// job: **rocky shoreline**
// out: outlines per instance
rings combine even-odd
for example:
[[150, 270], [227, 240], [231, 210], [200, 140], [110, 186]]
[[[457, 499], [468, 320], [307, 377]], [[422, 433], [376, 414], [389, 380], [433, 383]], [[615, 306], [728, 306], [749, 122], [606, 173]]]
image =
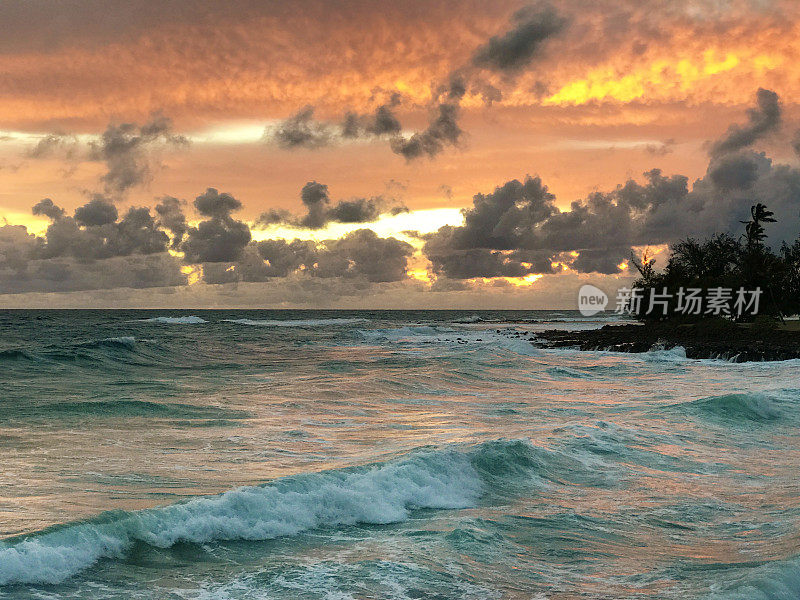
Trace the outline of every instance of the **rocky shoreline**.
[[706, 359], [725, 359], [733, 362], [786, 360], [800, 358], [800, 331], [749, 326], [739, 326], [729, 323], [704, 323], [692, 324], [649, 323], [645, 324], [606, 325], [598, 329], [575, 331], [551, 330], [537, 332], [534, 345], [547, 348], [574, 347], [584, 350], [601, 350], [640, 353], [656, 348], [670, 349], [679, 346], [685, 348], [687, 358]]

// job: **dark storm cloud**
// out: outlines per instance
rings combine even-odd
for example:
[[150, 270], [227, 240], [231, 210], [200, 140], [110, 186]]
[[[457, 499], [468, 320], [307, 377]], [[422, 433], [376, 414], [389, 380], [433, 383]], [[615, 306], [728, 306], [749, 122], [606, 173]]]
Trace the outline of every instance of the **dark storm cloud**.
[[800, 170], [787, 165], [775, 165], [764, 154], [740, 149], [775, 127], [777, 97], [759, 89], [756, 109], [748, 111], [748, 125], [731, 127], [722, 143], [716, 145], [705, 175], [690, 187], [688, 178], [681, 175], [664, 176], [658, 168], [646, 172], [644, 184], [631, 180], [607, 193], [597, 192], [561, 211], [539, 178], [528, 178], [523, 182], [512, 180], [488, 194], [475, 195], [472, 208], [464, 210], [464, 226], [446, 227], [427, 237], [423, 251], [432, 263], [434, 272], [455, 279], [522, 275], [549, 272], [553, 263], [567, 264], [579, 272], [616, 273], [634, 246], [672, 243], [687, 236], [702, 237], [724, 232], [739, 236], [752, 204], [762, 202], [775, 212], [778, 222], [768, 228], [769, 241], [775, 245], [798, 236], [800, 209]]
[[68, 257], [43, 260], [37, 259], [26, 260], [23, 267], [12, 268], [2, 259], [3, 241], [9, 234], [0, 226], [0, 294], [12, 294], [32, 292], [69, 292], [118, 288], [135, 288], [172, 287], [186, 284], [186, 277], [180, 272], [181, 262], [167, 253], [148, 255], [134, 255], [87, 262]]
[[446, 85], [440, 87], [435, 95], [438, 99], [438, 104], [434, 109], [427, 128], [408, 137], [396, 136], [390, 140], [391, 150], [409, 160], [425, 157], [433, 158], [446, 148], [458, 145], [464, 133], [458, 123], [462, 99], [468, 91], [479, 94], [487, 106], [502, 100], [501, 91], [481, 78], [480, 70], [501, 72], [511, 76], [533, 62], [545, 42], [561, 32], [567, 24], [567, 20], [559, 15], [552, 6], [545, 4], [526, 6], [514, 15], [511, 29], [500, 35], [492, 37], [487, 43], [476, 50], [469, 66], [457, 69], [450, 74]]
[[347, 112], [342, 123], [337, 125], [314, 118], [315, 107], [308, 105], [273, 128], [268, 127], [264, 134], [264, 141], [273, 142], [283, 149], [303, 148], [308, 149], [316, 149], [339, 143], [348, 139], [365, 139], [396, 136], [401, 130], [401, 125], [392, 109], [400, 103], [400, 94], [393, 94], [390, 102], [378, 106], [373, 114], [362, 115], [352, 111]]
[[747, 190], [758, 178], [758, 163], [749, 153], [738, 153], [724, 156], [712, 160], [709, 165], [708, 174], [715, 186], [724, 191], [737, 190]]
[[239, 260], [215, 267], [207, 271], [204, 264], [204, 279], [210, 283], [219, 283], [264, 281], [277, 277], [286, 277], [298, 272], [313, 278], [326, 278], [358, 279], [370, 284], [400, 281], [407, 278], [406, 268], [408, 259], [413, 253], [413, 247], [407, 243], [392, 237], [382, 238], [369, 229], [359, 229], [339, 239], [324, 240], [318, 244], [309, 240], [297, 240], [289, 241], [277, 239], [251, 243], [243, 252]]
[[349, 139], [364, 138], [387, 138], [393, 152], [409, 160], [435, 157], [446, 148], [458, 145], [463, 135], [459, 122], [462, 98], [469, 92], [480, 95], [487, 107], [502, 100], [502, 91], [481, 77], [481, 71], [500, 72], [510, 77], [529, 65], [538, 57], [544, 44], [565, 29], [567, 20], [548, 4], [536, 4], [521, 9], [514, 16], [509, 30], [492, 38], [476, 50], [469, 64], [454, 70], [443, 85], [433, 86], [429, 123], [424, 129], [408, 136], [402, 135], [402, 126], [393, 109], [401, 104], [401, 93], [394, 92], [389, 101], [377, 107], [374, 114], [364, 115], [351, 111], [347, 112], [340, 126], [314, 119], [314, 106], [306, 106], [274, 128], [266, 128], [264, 138], [286, 149], [301, 148], [316, 149]]
[[293, 219], [292, 215], [288, 210], [280, 209], [269, 209], [261, 214], [256, 220], [255, 224], [259, 227], [266, 227], [277, 224], [288, 223]]
[[194, 205], [200, 214], [210, 218], [188, 229], [186, 238], [180, 246], [185, 255], [185, 260], [190, 263], [223, 262], [237, 260], [251, 239], [251, 233], [246, 223], [233, 219], [229, 214], [241, 208], [241, 203], [230, 194], [220, 193], [215, 188], [208, 188], [205, 193], [195, 198]]
[[375, 201], [371, 199], [359, 198], [352, 200], [344, 200], [339, 202], [328, 211], [328, 216], [330, 220], [343, 223], [362, 223], [376, 220], [380, 214], [380, 210]]
[[465, 225], [455, 232], [455, 243], [465, 248], [475, 247], [480, 248], [511, 249], [521, 247], [522, 238], [535, 225], [547, 219], [556, 211], [553, 202], [555, 198], [538, 178], [527, 178], [523, 184], [516, 180], [510, 181], [498, 188], [491, 194], [477, 194], [473, 199], [473, 208], [464, 212]]
[[370, 133], [377, 136], [391, 134], [398, 134], [401, 130], [401, 124], [388, 105], [382, 105], [377, 108], [372, 122], [368, 123], [366, 129]]
[[315, 149], [329, 145], [335, 137], [335, 133], [330, 125], [314, 119], [315, 107], [308, 105], [279, 124], [274, 132], [265, 131], [265, 140], [272, 140], [280, 147], [286, 149], [306, 148]]
[[631, 248], [626, 246], [621, 247], [610, 247], [597, 250], [589, 249], [581, 251], [578, 257], [573, 260], [570, 264], [571, 268], [579, 272], [584, 273], [615, 274], [620, 272], [619, 265], [624, 261], [630, 258]]
[[88, 203], [76, 209], [74, 217], [76, 224], [83, 226], [100, 226], [115, 222], [118, 217], [118, 212], [115, 206], [101, 197], [95, 197]]
[[[796, 239], [800, 223], [800, 168], [773, 163], [765, 154], [737, 147], [738, 141], [722, 154], [713, 154], [704, 176], [692, 183], [683, 175], [665, 175], [657, 168], [645, 173], [643, 181], [630, 180], [608, 192], [596, 192], [562, 210], [539, 177], [508, 181], [489, 193], [475, 195], [460, 227], [447, 226], [423, 237], [423, 251], [438, 276], [437, 289], [451, 289], [461, 281], [473, 278], [517, 277], [561, 271], [565, 266], [580, 272], [617, 273], [633, 247], [654, 244], [670, 244], [686, 236], [703, 237], [722, 231], [739, 236], [752, 204], [763, 201], [779, 220], [767, 228], [769, 244]], [[231, 195], [210, 188], [195, 199], [194, 206], [203, 219], [197, 226], [188, 228], [181, 201], [170, 197], [161, 198], [153, 215], [148, 208], [129, 208], [122, 216], [107, 197], [96, 195], [70, 217], [49, 198], [34, 205], [33, 213], [48, 216], [52, 221], [43, 237], [30, 235], [24, 227], [0, 227], [0, 288], [6, 292], [99, 289], [109, 285], [140, 287], [183, 284], [180, 263], [165, 253], [170, 243], [185, 254], [182, 264], [201, 264], [206, 283], [264, 282], [286, 277], [294, 281], [333, 280], [347, 281], [350, 289], [369, 290], [371, 285], [404, 281], [413, 247], [395, 238], [382, 238], [369, 229], [356, 230], [342, 238], [316, 242], [309, 240], [266, 240], [253, 243], [248, 225], [231, 217], [243, 204]], [[265, 221], [319, 228], [330, 221], [361, 222], [388, 211], [381, 197], [332, 202], [326, 185], [310, 180], [300, 194], [307, 214], [297, 219], [277, 210], [266, 214]], [[764, 93], [758, 92], [758, 108], [748, 113], [748, 124], [730, 128], [729, 133], [751, 128], [764, 106]], [[462, 88], [455, 79], [441, 97], [459, 96]]]
[[757, 95], [757, 107], [748, 110], [748, 123], [744, 125], [732, 124], [724, 136], [713, 144], [711, 150], [712, 156], [718, 156], [743, 149], [750, 146], [768, 134], [778, 129], [781, 123], [781, 108], [777, 94], [770, 90], [759, 88]]
[[[117, 209], [101, 197], [95, 197], [91, 201], [77, 209], [73, 217], [57, 216], [49, 226], [43, 238], [37, 239], [36, 251], [31, 254], [31, 258], [47, 258], [69, 257], [86, 261], [138, 254], [154, 254], [166, 251], [169, 239], [166, 233], [159, 229], [148, 208], [129, 208], [123, 218], [118, 220]], [[34, 211], [41, 210], [42, 201], [34, 207]], [[57, 211], [50, 211], [57, 215]]]
[[131, 207], [117, 224], [116, 229], [117, 237], [112, 237], [109, 243], [113, 244], [114, 253], [121, 256], [137, 254], [153, 254], [166, 251], [169, 239], [166, 233], [158, 228], [157, 223], [150, 213], [150, 209], [145, 207]]
[[0, 227], [0, 281], [7, 280], [16, 274], [24, 272], [31, 256], [38, 249], [38, 242], [34, 234], [29, 234], [25, 226], [5, 225]]
[[252, 270], [252, 264], [250, 279], [246, 278], [247, 271], [245, 270], [245, 280], [253, 281], [262, 280], [253, 278], [257, 276], [266, 278], [279, 277], [285, 277], [302, 267], [308, 269], [313, 268], [317, 253], [316, 246], [313, 242], [306, 240], [298, 240], [288, 241], [279, 239], [261, 241], [254, 244], [256, 251], [262, 262], [258, 271]]
[[405, 206], [396, 204], [381, 197], [361, 198], [342, 200], [332, 204], [327, 185], [314, 181], [310, 181], [305, 184], [301, 191], [301, 201], [306, 209], [306, 214], [298, 218], [294, 217], [291, 213], [285, 210], [271, 209], [261, 214], [256, 221], [257, 225], [263, 227], [280, 224], [290, 227], [317, 229], [324, 228], [329, 222], [350, 223], [365, 223], [373, 221], [385, 213], [395, 215], [408, 210]]
[[183, 208], [186, 202], [170, 196], [163, 196], [155, 207], [155, 211], [158, 216], [158, 225], [172, 234], [172, 238], [171, 247], [177, 248], [188, 230], [188, 226]]
[[134, 123], [124, 123], [117, 125], [109, 125], [98, 141], [91, 144], [90, 159], [105, 162], [108, 171], [101, 178], [107, 194], [118, 195], [133, 187], [147, 182], [151, 178], [153, 165], [147, 149], [159, 143], [166, 143], [176, 145], [184, 145], [188, 143], [186, 138], [173, 134], [171, 120], [162, 116], [154, 116], [150, 121], [140, 126]]
[[413, 252], [413, 247], [409, 244], [392, 237], [382, 239], [370, 229], [360, 229], [346, 235], [342, 238], [323, 242], [323, 248], [319, 255], [311, 275], [319, 277], [362, 277], [372, 283], [398, 281], [406, 277], [407, 260]]
[[482, 68], [499, 71], [516, 71], [526, 66], [535, 58], [543, 44], [549, 39], [563, 30], [568, 21], [558, 14], [553, 7], [546, 5], [528, 6], [518, 11], [513, 18], [513, 28], [501, 35], [492, 37], [485, 45], [477, 49], [473, 56], [473, 64]]
[[58, 156], [71, 162], [73, 170], [80, 161], [103, 162], [107, 169], [100, 179], [106, 196], [111, 199], [120, 200], [130, 188], [149, 182], [155, 168], [159, 166], [158, 149], [164, 146], [181, 146], [189, 144], [187, 138], [173, 133], [170, 119], [157, 115], [141, 125], [133, 123], [109, 124], [103, 133], [87, 143], [80, 142], [74, 134], [52, 133], [42, 137], [34, 147], [27, 152], [27, 158], [42, 159], [54, 156]]
[[434, 273], [453, 279], [488, 278], [501, 277], [522, 277], [531, 273], [549, 273], [553, 272], [549, 256], [539, 256], [533, 266], [528, 266], [529, 259], [534, 258], [533, 254], [518, 252], [506, 252], [485, 248], [454, 249], [452, 245], [452, 235], [457, 228], [450, 227], [440, 229], [438, 233], [431, 237], [425, 246], [424, 252], [432, 262]]
[[215, 188], [208, 188], [205, 193], [195, 197], [194, 205], [198, 213], [207, 217], [224, 219], [230, 217], [230, 213], [238, 210], [242, 208], [242, 203], [231, 195], [226, 193], [219, 193]]
[[402, 128], [401, 124], [392, 110], [401, 103], [401, 94], [393, 93], [389, 102], [378, 106], [373, 115], [360, 115], [354, 112], [348, 112], [341, 127], [341, 136], [345, 138], [392, 136], [399, 134]]
[[435, 273], [454, 279], [464, 279], [478, 277], [519, 277], [534, 273], [547, 273], [552, 271], [550, 255], [535, 251], [541, 249], [529, 239], [532, 232], [559, 211], [554, 204], [555, 197], [550, 193], [538, 177], [529, 178], [522, 182], [513, 179], [489, 194], [477, 194], [473, 199], [473, 208], [464, 210], [464, 225], [459, 227], [445, 226], [427, 238], [423, 251], [431, 262]]
[[63, 292], [104, 289], [119, 287], [138, 288], [183, 285], [187, 281], [180, 271], [180, 262], [166, 253], [169, 238], [165, 232], [159, 229], [148, 208], [130, 208], [119, 220], [116, 208], [101, 197], [96, 197], [76, 210], [74, 216], [68, 216], [49, 199], [42, 200], [33, 207], [34, 214], [47, 215], [52, 221], [42, 237], [29, 234], [24, 226], [0, 226], [0, 293], [49, 292]]
[[749, 111], [747, 125], [730, 127], [726, 136], [715, 145], [705, 176], [689, 187], [688, 178], [680, 175], [666, 176], [657, 168], [646, 172], [644, 184], [631, 180], [607, 193], [597, 192], [561, 211], [555, 206], [555, 199], [538, 177], [510, 181], [488, 194], [475, 195], [472, 208], [464, 210], [464, 226], [444, 227], [427, 238], [423, 251], [432, 263], [434, 272], [455, 279], [478, 277], [516, 276], [550, 272], [552, 264], [566, 264], [580, 272], [616, 273], [634, 246], [672, 243], [687, 236], [703, 237], [718, 232], [740, 234], [752, 204], [762, 202], [775, 212], [779, 222], [767, 231], [774, 244], [797, 237], [800, 212], [800, 170], [786, 165], [774, 165], [764, 154], [741, 149], [778, 127], [780, 116], [778, 97], [761, 88], [757, 95], [757, 107]]
[[211, 262], [202, 264], [203, 280], [206, 283], [215, 285], [224, 284], [235, 283], [239, 281], [239, 276], [234, 265], [227, 262]]
[[314, 229], [323, 227], [327, 221], [326, 216], [327, 206], [330, 202], [327, 185], [322, 184], [315, 181], [312, 181], [305, 184], [301, 191], [301, 200], [307, 210], [307, 215], [300, 220], [300, 226]]
[[[234, 196], [209, 188], [193, 201], [197, 213], [205, 218], [195, 227], [188, 226], [181, 199], [167, 196], [160, 198], [153, 214], [149, 208], [131, 207], [121, 217], [115, 205], [103, 196], [95, 195], [70, 217], [50, 199], [43, 199], [32, 208], [33, 213], [48, 216], [52, 221], [43, 236], [30, 235], [24, 226], [0, 226], [0, 293], [59, 292], [106, 289], [114, 287], [142, 288], [185, 285], [187, 280], [180, 267], [188, 263], [202, 266], [203, 282], [210, 284], [230, 284], [240, 282], [264, 282], [287, 277], [350, 281], [346, 289], [368, 291], [373, 284], [402, 281], [406, 276], [407, 261], [414, 251], [412, 246], [394, 238], [382, 238], [370, 230], [360, 229], [341, 238], [320, 241], [271, 239], [253, 243], [248, 225], [231, 217], [243, 205]], [[380, 214], [377, 201], [359, 199], [340, 202], [330, 207], [326, 186], [310, 181], [303, 191], [302, 198], [310, 212], [321, 208], [324, 218], [354, 223]], [[170, 247], [184, 252], [183, 260], [166, 253]]]
[[750, 205], [763, 201], [776, 215], [779, 221], [768, 229], [769, 241], [775, 245], [796, 238], [800, 230], [800, 170], [786, 165], [775, 165], [762, 154], [752, 152], [741, 157], [753, 166], [746, 178], [737, 182], [712, 162], [706, 174], [689, 189], [688, 178], [680, 175], [664, 176], [658, 168], [645, 173], [645, 183], [630, 180], [608, 193], [594, 193], [562, 212], [554, 205], [554, 200], [538, 178], [509, 182], [489, 194], [475, 196], [472, 208], [464, 211], [465, 225], [458, 227], [444, 227], [428, 237], [423, 250], [432, 263], [434, 272], [455, 279], [522, 275], [551, 272], [551, 262], [565, 264], [580, 272], [617, 273], [619, 264], [629, 257], [632, 247], [654, 244], [670, 244], [688, 236], [703, 237], [723, 232], [738, 236], [742, 231], [741, 221], [748, 218]]
[[798, 130], [795, 134], [792, 140], [791, 144], [794, 151], [799, 157], [800, 155], [800, 130]]
[[446, 146], [453, 146], [457, 145], [463, 133], [458, 124], [459, 108], [458, 101], [441, 103], [437, 108], [435, 114], [427, 128], [421, 132], [416, 133], [408, 138], [397, 137], [392, 139], [390, 144], [392, 151], [403, 156], [408, 160], [419, 158], [423, 156], [433, 157], [440, 153]]
[[55, 205], [51, 198], [45, 198], [32, 207], [32, 214], [45, 216], [54, 221], [62, 218], [65, 214], [64, 209]]
[[188, 236], [181, 246], [187, 261], [191, 263], [210, 262], [220, 262], [236, 260], [252, 237], [247, 225], [239, 221], [213, 219], [199, 223], [198, 227], [189, 229]]

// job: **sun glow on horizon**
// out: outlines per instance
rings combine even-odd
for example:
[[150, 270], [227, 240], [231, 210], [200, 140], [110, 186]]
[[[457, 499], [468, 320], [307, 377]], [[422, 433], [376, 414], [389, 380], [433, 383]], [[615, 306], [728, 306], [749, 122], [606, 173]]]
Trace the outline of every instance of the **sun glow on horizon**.
[[420, 242], [414, 233], [422, 235], [432, 233], [447, 225], [457, 226], [463, 224], [463, 215], [460, 208], [436, 208], [415, 210], [394, 215], [389, 214], [383, 215], [374, 222], [354, 223], [330, 223], [320, 229], [297, 228], [280, 225], [259, 228], [255, 224], [251, 230], [253, 240], [258, 241], [275, 238], [288, 240], [299, 239], [309, 239], [317, 241], [341, 237], [359, 229], [370, 229], [380, 236], [393, 236], [418, 246]]

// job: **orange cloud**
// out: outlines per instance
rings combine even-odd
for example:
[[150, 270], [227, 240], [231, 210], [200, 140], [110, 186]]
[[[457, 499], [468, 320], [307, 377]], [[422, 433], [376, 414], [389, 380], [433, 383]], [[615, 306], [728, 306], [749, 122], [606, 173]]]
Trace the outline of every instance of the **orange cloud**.
[[[348, 109], [368, 110], [394, 90], [405, 95], [403, 111], [422, 109], [431, 97], [431, 85], [467, 63], [475, 49], [508, 26], [508, 18], [522, 3], [442, 2], [376, 8], [372, 3], [303, 2], [293, 8], [267, 6], [191, 19], [182, 14], [160, 21], [154, 18], [120, 35], [95, 36], [88, 40], [61, 32], [58, 49], [34, 45], [0, 53], [0, 67], [6, 92], [0, 99], [0, 128], [49, 128], [56, 124], [100, 129], [112, 118], [141, 119], [159, 109], [186, 127], [242, 118], [281, 118], [308, 104], [316, 105], [321, 116], [335, 119]], [[769, 10], [733, 8], [727, 11], [702, 11], [698, 3], [600, 2], [592, 7], [576, 0], [558, 2], [558, 8], [572, 20], [569, 29], [553, 43], [533, 69], [515, 78], [484, 74], [484, 79], [502, 90], [505, 106], [582, 106], [596, 103], [667, 102], [746, 104], [756, 87], [771, 87], [787, 98], [800, 92], [796, 67], [800, 53], [800, 7], [788, 2], [770, 4]], [[479, 94], [468, 94], [462, 106], [476, 110], [484, 104]]]

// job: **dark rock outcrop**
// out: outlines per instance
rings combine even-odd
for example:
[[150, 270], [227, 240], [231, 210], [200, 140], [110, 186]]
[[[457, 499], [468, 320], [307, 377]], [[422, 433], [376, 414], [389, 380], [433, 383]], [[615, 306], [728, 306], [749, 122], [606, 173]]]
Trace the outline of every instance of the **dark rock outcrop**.
[[707, 323], [701, 322], [692, 324], [654, 323], [618, 325], [607, 325], [595, 330], [573, 331], [549, 330], [538, 333], [533, 344], [542, 347], [575, 347], [585, 350], [604, 350], [626, 352], [646, 352], [654, 348], [668, 349], [679, 346], [685, 348], [687, 358], [721, 358], [735, 362], [784, 360], [800, 358], [800, 332], [768, 327], [746, 326], [717, 322]]

